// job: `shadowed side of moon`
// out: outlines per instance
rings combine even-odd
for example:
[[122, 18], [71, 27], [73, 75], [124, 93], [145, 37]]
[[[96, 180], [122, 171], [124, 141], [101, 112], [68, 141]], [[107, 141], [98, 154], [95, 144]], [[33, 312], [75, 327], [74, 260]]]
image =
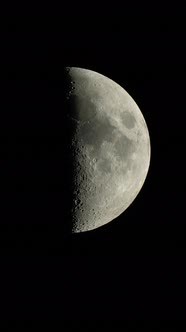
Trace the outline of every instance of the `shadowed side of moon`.
[[122, 213], [132, 202], [139, 192], [145, 180], [147, 174], [150, 161], [150, 141], [147, 127], [143, 115], [134, 101], [127, 92], [116, 83], [105, 76], [89, 70], [74, 67], [66, 69], [68, 74], [70, 85], [67, 98], [67, 109], [70, 120], [74, 126], [74, 130], [72, 140], [73, 181], [72, 189], [73, 193], [72, 212], [72, 231], [75, 232], [87, 231], [101, 226], [111, 221]]

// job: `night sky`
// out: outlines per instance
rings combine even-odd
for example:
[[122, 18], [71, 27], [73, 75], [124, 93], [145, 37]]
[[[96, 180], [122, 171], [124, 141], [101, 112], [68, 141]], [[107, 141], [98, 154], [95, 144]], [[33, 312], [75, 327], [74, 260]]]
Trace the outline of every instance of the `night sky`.
[[[98, 320], [112, 321], [127, 320], [133, 322], [140, 320], [142, 325], [151, 322], [183, 320], [185, 310], [185, 277], [184, 273], [185, 247], [184, 235], [185, 227], [184, 209], [185, 185], [185, 152], [184, 135], [185, 83], [184, 22], [181, 8], [151, 8], [120, 5], [116, 8], [101, 6], [81, 6], [77, 5], [72, 7], [27, 9], [23, 7], [21, 11], [15, 8], [9, 8], [1, 15], [4, 19], [1, 36], [1, 96], [0, 127], [1, 209], [0, 230], [2, 293], [1, 301], [7, 316], [14, 322], [19, 319], [31, 321], [36, 319], [45, 322], [49, 319], [68, 321], [70, 326], [80, 320], [93, 324]], [[112, 79], [125, 88], [138, 105], [144, 116], [148, 127], [151, 141], [151, 161], [149, 171], [143, 187], [136, 199], [124, 213], [106, 226], [87, 233], [68, 235], [63, 224], [68, 220], [64, 211], [68, 207], [62, 187], [64, 177], [68, 172], [63, 166], [64, 154], [61, 153], [61, 144], [65, 141], [68, 130], [63, 124], [62, 107], [62, 95], [64, 87], [61, 79], [64, 66], [75, 66], [94, 70]]]

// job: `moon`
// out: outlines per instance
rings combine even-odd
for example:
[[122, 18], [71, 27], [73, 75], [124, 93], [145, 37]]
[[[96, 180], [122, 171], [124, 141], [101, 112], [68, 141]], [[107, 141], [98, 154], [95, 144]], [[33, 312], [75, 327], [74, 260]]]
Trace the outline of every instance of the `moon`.
[[73, 200], [71, 209], [72, 223], [72, 233], [78, 233], [92, 230], [102, 226], [110, 222], [116, 218], [128, 208], [141, 190], [148, 172], [151, 152], [149, 132], [144, 118], [138, 106], [129, 94], [118, 84], [111, 79], [101, 74], [91, 70], [74, 67], [66, 67], [65, 70], [68, 78], [69, 86], [68, 92], [66, 97], [68, 105], [68, 115], [74, 129], [71, 145], [73, 157]]

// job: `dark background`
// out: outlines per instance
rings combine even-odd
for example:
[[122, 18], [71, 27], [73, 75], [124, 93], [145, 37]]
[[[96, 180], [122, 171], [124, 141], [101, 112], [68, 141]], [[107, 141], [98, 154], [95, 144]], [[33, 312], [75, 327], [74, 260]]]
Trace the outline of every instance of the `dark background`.
[[[48, 7], [42, 8], [7, 8], [1, 12], [1, 99], [0, 122], [1, 182], [1, 211], [0, 230], [2, 293], [1, 299], [5, 312], [12, 322], [38, 319], [46, 322], [52, 318], [69, 321], [69, 325], [80, 320], [95, 322], [100, 319], [110, 322], [118, 320], [129, 320], [131, 325], [138, 319], [142, 325], [148, 322], [183, 320], [185, 309], [185, 277], [184, 273], [185, 247], [184, 237], [185, 225], [183, 210], [185, 191], [185, 148], [184, 139], [185, 123], [184, 119], [185, 103], [185, 58], [184, 7], [152, 7], [121, 4], [114, 8], [108, 5], [75, 5], [71, 3], [70, 8], [66, 5], [60, 8]], [[151, 162], [149, 172], [142, 190], [130, 207], [113, 222], [97, 230], [83, 234], [67, 235], [63, 224], [68, 218], [64, 213], [66, 205], [64, 190], [64, 177], [67, 173], [64, 163], [64, 146], [69, 128], [64, 127], [62, 96], [63, 86], [62, 74], [64, 66], [77, 66], [94, 70], [108, 76], [125, 88], [138, 104], [147, 122], [151, 140]]]

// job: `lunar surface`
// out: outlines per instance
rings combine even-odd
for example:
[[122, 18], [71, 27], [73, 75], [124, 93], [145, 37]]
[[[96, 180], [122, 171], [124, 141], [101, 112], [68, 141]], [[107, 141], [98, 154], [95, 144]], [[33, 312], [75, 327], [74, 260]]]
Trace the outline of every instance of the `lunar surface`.
[[143, 116], [139, 108], [133, 99], [122, 87], [112, 80], [99, 73], [85, 69], [73, 67], [66, 67], [66, 71], [69, 81], [69, 89], [66, 97], [68, 105], [69, 115], [70, 120], [74, 129], [72, 140], [73, 168], [73, 198], [71, 216], [72, 214], [72, 232], [75, 233], [93, 230], [108, 223], [117, 217], [126, 210], [136, 197], [143, 185], [149, 168], [150, 158], [150, 140], [147, 126]]

